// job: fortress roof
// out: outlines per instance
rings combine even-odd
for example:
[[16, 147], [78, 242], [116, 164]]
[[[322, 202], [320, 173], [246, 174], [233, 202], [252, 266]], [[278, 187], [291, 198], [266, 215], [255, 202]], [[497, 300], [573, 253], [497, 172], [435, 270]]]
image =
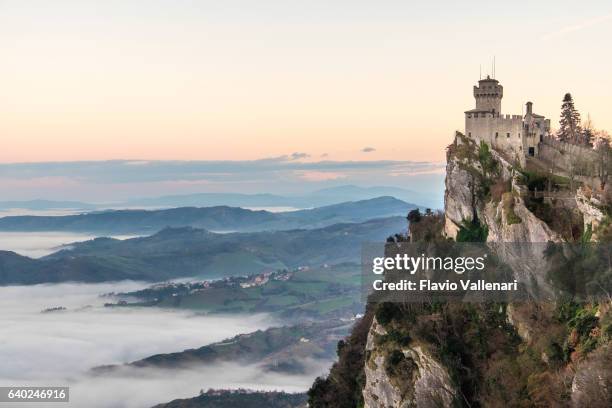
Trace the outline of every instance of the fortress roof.
[[480, 79], [479, 82], [479, 83], [482, 82], [492, 82], [499, 83], [499, 81], [495, 79], [490, 78], [490, 76], [488, 76], [484, 79]]
[[466, 113], [491, 113], [491, 110], [479, 109], [472, 109], [470, 110], [464, 112]]

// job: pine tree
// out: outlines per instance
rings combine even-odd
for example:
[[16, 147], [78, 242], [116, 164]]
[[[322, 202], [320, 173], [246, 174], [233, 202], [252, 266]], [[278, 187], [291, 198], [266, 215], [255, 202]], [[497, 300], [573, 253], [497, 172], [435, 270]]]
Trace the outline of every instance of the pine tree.
[[561, 109], [560, 126], [558, 133], [558, 138], [563, 141], [573, 143], [580, 143], [581, 135], [581, 130], [580, 125], [581, 121], [579, 112], [575, 108], [573, 99], [570, 93], [566, 93], [564, 97]]

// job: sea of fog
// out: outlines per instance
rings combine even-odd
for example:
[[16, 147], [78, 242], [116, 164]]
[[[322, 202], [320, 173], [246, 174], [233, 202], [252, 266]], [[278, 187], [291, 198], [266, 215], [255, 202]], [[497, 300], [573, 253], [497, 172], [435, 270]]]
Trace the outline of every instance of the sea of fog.
[[42, 209], [44, 210], [36, 209], [10, 208], [0, 208], [0, 217], [13, 216], [21, 216], [25, 215], [38, 216], [61, 216], [79, 214], [87, 211], [88, 210], [76, 209]]
[[[12, 251], [22, 255], [34, 258], [40, 258], [63, 248], [67, 245], [76, 242], [94, 239], [98, 235], [79, 233], [50, 231], [52, 232], [0, 232], [0, 250]], [[110, 235], [109, 237], [120, 239], [134, 238], [137, 235]]]
[[[295, 376], [262, 373], [258, 367], [235, 364], [217, 364], [195, 367], [189, 370], [126, 369], [108, 376], [93, 376], [88, 373], [91, 368], [100, 365], [125, 363], [154, 354], [171, 352], [198, 347], [236, 335], [270, 327], [278, 323], [264, 315], [248, 316], [205, 316], [185, 311], [150, 308], [104, 308], [102, 303], [110, 301], [99, 294], [133, 290], [147, 286], [143, 283], [126, 281], [117, 283], [87, 284], [72, 283], [0, 287], [0, 386], [70, 386], [70, 403], [61, 406], [98, 408], [107, 407], [141, 408], [174, 399], [196, 396], [200, 389], [217, 388], [245, 388], [296, 391], [306, 390], [315, 376], [323, 372], [326, 367], [313, 365], [313, 371], [307, 375]], [[68, 310], [40, 313], [44, 309], [62, 306]], [[16, 407], [27, 407], [26, 403], [15, 403]]]

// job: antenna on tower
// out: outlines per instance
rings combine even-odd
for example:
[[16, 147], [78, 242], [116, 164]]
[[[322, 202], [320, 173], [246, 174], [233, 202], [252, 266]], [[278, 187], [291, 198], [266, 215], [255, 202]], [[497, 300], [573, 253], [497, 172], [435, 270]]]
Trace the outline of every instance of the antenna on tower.
[[496, 77], [496, 58], [494, 55], [493, 60], [493, 79], [497, 78]]
[[479, 64], [479, 80], [482, 80], [482, 64]]

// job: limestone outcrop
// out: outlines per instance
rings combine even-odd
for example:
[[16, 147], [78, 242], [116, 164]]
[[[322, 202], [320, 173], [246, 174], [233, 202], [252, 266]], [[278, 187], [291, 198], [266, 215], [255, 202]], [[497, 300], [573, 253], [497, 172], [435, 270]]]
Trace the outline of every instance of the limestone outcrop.
[[374, 319], [368, 337], [366, 348], [366, 361], [365, 366], [366, 382], [363, 392], [365, 407], [369, 408], [396, 407], [400, 408], [413, 407], [422, 408], [451, 407], [458, 394], [445, 367], [441, 364], [429, 353], [423, 345], [411, 344], [401, 349], [404, 357], [412, 368], [411, 372], [405, 369], [403, 378], [395, 378], [388, 373], [389, 355], [385, 348], [377, 346], [377, 338], [387, 334], [385, 328]]
[[[458, 133], [454, 142], [448, 149], [445, 185], [445, 199], [443, 235], [448, 238], [456, 239], [459, 232], [475, 220], [478, 228], [486, 229], [486, 242], [522, 282], [535, 282], [540, 297], [547, 294], [546, 272], [548, 265], [544, 251], [548, 242], [565, 242], [557, 225], [538, 217], [540, 208], [534, 205], [533, 195], [526, 187], [524, 170], [519, 171], [503, 153], [476, 145], [475, 141]], [[463, 384], [455, 384], [449, 370], [453, 365], [445, 366], [425, 338], [410, 339], [406, 344], [398, 344], [398, 326], [383, 327], [374, 317], [367, 335], [364, 366], [365, 382], [362, 391], [364, 406], [368, 408], [452, 407], [464, 397]], [[542, 375], [538, 381], [550, 380], [550, 384], [542, 383], [533, 387], [544, 395], [532, 398], [554, 401], [556, 396], [547, 395], [547, 388], [556, 382], [565, 384], [567, 406], [582, 407], [608, 403], [612, 390], [610, 371], [610, 347], [602, 346], [585, 360], [574, 359], [574, 352], [569, 361], [565, 360], [565, 372], [557, 371], [558, 377]], [[516, 350], [517, 356], [524, 348], [542, 349], [542, 326], [556, 328], [558, 337], [559, 323], [549, 322], [554, 303], [548, 303], [542, 309], [522, 304], [507, 304], [503, 315], [510, 330], [522, 340]], [[592, 231], [592, 240], [596, 240], [595, 231], [605, 220], [601, 205], [585, 188], [577, 190], [575, 204], [563, 208], [580, 215], [578, 225], [584, 220], [584, 231]], [[552, 367], [560, 361], [554, 350], [564, 343], [560, 341], [555, 347], [544, 346], [539, 363]], [[559, 207], [550, 206], [551, 211], [558, 211]], [[585, 336], [599, 336], [595, 331]], [[569, 345], [573, 342], [570, 329]], [[500, 359], [492, 364], [504, 364]]]
[[601, 204], [596, 198], [592, 196], [590, 189], [583, 187], [578, 190], [576, 196], [576, 202], [578, 210], [582, 213], [584, 220], [584, 229], [592, 231], [591, 241], [597, 241], [597, 236], [596, 231], [604, 219], [604, 215], [602, 211], [599, 207]]

